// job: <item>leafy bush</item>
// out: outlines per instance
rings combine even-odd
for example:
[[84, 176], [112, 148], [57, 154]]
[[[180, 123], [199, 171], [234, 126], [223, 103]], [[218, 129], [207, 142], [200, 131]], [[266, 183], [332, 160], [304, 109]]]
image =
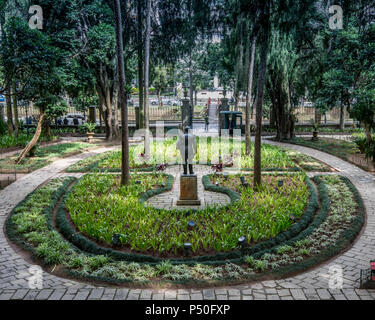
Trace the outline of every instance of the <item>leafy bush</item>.
[[86, 129], [88, 133], [93, 133], [95, 131], [96, 127], [96, 123], [88, 123], [88, 122], [84, 124], [84, 126]]
[[375, 163], [375, 140], [373, 140], [369, 142], [366, 142], [365, 147], [365, 154], [367, 159], [372, 159]]
[[353, 141], [357, 146], [361, 153], [365, 153], [367, 140], [366, 141], [366, 137], [361, 135], [357, 135], [359, 136], [355, 136]]

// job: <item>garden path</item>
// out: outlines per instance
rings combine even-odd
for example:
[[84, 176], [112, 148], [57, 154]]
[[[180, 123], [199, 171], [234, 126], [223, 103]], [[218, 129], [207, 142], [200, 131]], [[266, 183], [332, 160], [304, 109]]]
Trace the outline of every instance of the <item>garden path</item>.
[[[28, 284], [30, 277], [34, 275], [30, 271], [31, 263], [23, 258], [17, 248], [9, 243], [4, 233], [4, 225], [6, 218], [14, 207], [36, 188], [48, 180], [63, 174], [64, 169], [84, 158], [109, 150], [114, 148], [103, 148], [57, 161], [47, 167], [43, 168], [23, 177], [0, 192], [0, 225], [2, 230], [0, 234], [0, 300], [17, 299], [34, 300], [73, 300], [100, 299], [104, 300], [173, 299], [211, 300], [215, 299], [252, 300], [304, 300], [308, 299], [369, 300], [375, 300], [375, 290], [358, 290], [360, 269], [369, 268], [369, 261], [375, 258], [375, 178], [359, 168], [333, 156], [301, 146], [290, 145], [264, 140], [265, 143], [287, 147], [317, 158], [338, 170], [343, 175], [349, 178], [363, 197], [367, 212], [367, 223], [353, 247], [330, 261], [307, 272], [286, 279], [265, 281], [228, 287], [201, 289], [137, 289], [97, 286], [61, 278], [45, 272], [43, 274], [43, 289], [30, 289]], [[329, 289], [329, 268], [334, 265], [342, 266], [344, 283], [342, 289]]]

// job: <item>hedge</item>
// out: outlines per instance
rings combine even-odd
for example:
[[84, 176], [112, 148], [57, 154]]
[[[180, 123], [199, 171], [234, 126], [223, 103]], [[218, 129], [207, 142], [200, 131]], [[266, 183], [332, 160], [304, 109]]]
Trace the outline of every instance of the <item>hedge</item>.
[[[167, 259], [173, 264], [182, 264], [193, 265], [197, 263], [212, 265], [218, 265], [228, 263], [226, 262], [238, 263], [242, 262], [243, 255], [251, 254], [271, 248], [282, 243], [295, 236], [307, 227], [312, 220], [318, 207], [317, 195], [310, 180], [306, 175], [306, 180], [310, 194], [309, 202], [305, 212], [302, 216], [300, 220], [289, 229], [281, 233], [274, 238], [265, 241], [258, 244], [246, 251], [237, 250], [232, 252], [218, 253], [214, 255], [208, 255], [191, 258], [179, 258]], [[125, 253], [111, 248], [106, 248], [102, 247], [95, 242], [80, 234], [72, 227], [67, 218], [67, 214], [65, 210], [65, 201], [71, 191], [71, 189], [64, 197], [59, 206], [56, 221], [57, 227], [62, 234], [77, 247], [86, 252], [99, 255], [107, 255], [115, 260], [122, 261], [129, 261], [153, 265], [165, 260], [160, 258], [142, 254]], [[226, 193], [230, 197], [232, 202], [236, 201], [240, 198], [239, 194], [227, 188], [217, 186], [210, 184], [209, 175], [203, 177], [203, 183], [206, 189], [210, 191]], [[141, 198], [142, 202], [146, 201], [149, 197], [160, 193], [163, 188], [146, 192]], [[171, 181], [170, 176], [166, 188], [168, 188]]]

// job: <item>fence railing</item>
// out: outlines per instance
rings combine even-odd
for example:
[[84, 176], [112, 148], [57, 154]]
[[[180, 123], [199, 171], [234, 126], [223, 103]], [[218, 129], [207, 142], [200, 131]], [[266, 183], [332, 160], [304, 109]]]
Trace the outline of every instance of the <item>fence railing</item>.
[[[165, 106], [161, 107], [157, 106], [150, 106], [149, 112], [151, 121], [181, 121], [181, 107], [177, 106]], [[311, 124], [315, 119], [316, 111], [314, 107], [299, 107], [294, 110], [294, 113], [297, 119], [297, 124]], [[338, 124], [340, 120], [340, 108], [335, 108], [325, 113], [321, 114], [321, 123], [334, 124]], [[136, 107], [132, 106], [128, 106], [128, 113], [129, 121], [136, 121]], [[37, 109], [33, 108], [28, 108], [28, 116], [34, 116], [38, 118], [39, 113]], [[78, 111], [73, 107], [69, 107], [66, 113], [83, 115], [83, 111]], [[349, 113], [346, 110], [345, 115], [345, 120], [346, 124], [352, 124], [354, 121], [350, 117]], [[26, 114], [25, 108], [19, 108], [19, 119], [24, 118]], [[245, 106], [238, 106], [236, 111], [241, 111], [243, 115], [243, 119], [245, 119]], [[265, 116], [262, 121], [269, 122], [269, 116]], [[198, 105], [204, 105], [204, 101], [199, 101]], [[230, 110], [234, 111], [234, 106], [230, 106]], [[195, 117], [199, 117], [199, 112], [196, 112]], [[99, 121], [99, 112], [97, 112], [97, 118]], [[119, 112], [119, 120], [120, 118], [120, 109]], [[86, 116], [88, 116], [88, 112], [86, 112]], [[252, 119], [255, 120], [255, 115]]]
[[[315, 123], [316, 108], [312, 107], [299, 107], [294, 110], [294, 114], [296, 117], [298, 124], [312, 124], [313, 120]], [[338, 124], [340, 121], [340, 108], [334, 108], [324, 113], [320, 113], [320, 124]], [[345, 124], [351, 124], [355, 121], [350, 117], [350, 114], [345, 110]], [[245, 120], [245, 108], [246, 107], [242, 106], [237, 107], [237, 111], [242, 112], [243, 118]], [[270, 119], [269, 115], [263, 117], [263, 122], [268, 122]], [[234, 112], [234, 106], [231, 106], [230, 110]], [[255, 114], [253, 114], [252, 120], [255, 120]]]

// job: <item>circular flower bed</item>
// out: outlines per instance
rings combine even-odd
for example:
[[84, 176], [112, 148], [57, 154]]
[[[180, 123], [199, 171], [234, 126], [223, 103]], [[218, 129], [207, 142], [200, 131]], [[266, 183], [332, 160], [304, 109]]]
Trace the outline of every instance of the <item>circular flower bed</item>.
[[[101, 248], [96, 244], [87, 240], [83, 241], [82, 236], [74, 231], [67, 236], [62, 229], [56, 229], [54, 224], [61, 225], [60, 216], [64, 211], [60, 209], [56, 217], [56, 210], [72, 193], [66, 193], [75, 182], [76, 178], [58, 178], [44, 185], [31, 194], [13, 210], [6, 222], [6, 230], [11, 240], [34, 254], [49, 272], [78, 277], [103, 282], [155, 284], [181, 284], [192, 283], [199, 285], [233, 283], [266, 278], [277, 278], [306, 269], [330, 258], [339, 253], [350, 245], [362, 228], [364, 221], [364, 207], [360, 196], [348, 179], [337, 176], [320, 176], [313, 179], [319, 193], [319, 198], [307, 179], [307, 186], [311, 194], [309, 204], [304, 214], [275, 237], [243, 248], [239, 253], [223, 255], [222, 259], [218, 256], [199, 259], [188, 258], [178, 259], [149, 259], [139, 254], [120, 253], [108, 248]], [[214, 178], [206, 175], [204, 184], [209, 190], [224, 191], [226, 185], [241, 193], [240, 202], [245, 200], [254, 204], [251, 190], [243, 190], [236, 182], [239, 177], [216, 177], [220, 182], [218, 186], [212, 184]], [[129, 188], [135, 193], [150, 190], [155, 193], [168, 189], [171, 182], [169, 177], [161, 175], [155, 176], [144, 176], [141, 183], [137, 182]], [[97, 195], [114, 192], [121, 193], [121, 187], [116, 187], [116, 175], [110, 179], [105, 179], [96, 186]], [[282, 177], [275, 175], [271, 178], [264, 177], [274, 192], [285, 192], [274, 185], [277, 180], [284, 179], [283, 189], [290, 188], [289, 175]], [[149, 211], [144, 211], [144, 220], [149, 219]], [[89, 176], [82, 179], [77, 185], [88, 179], [93, 179]], [[267, 191], [259, 201], [267, 199]], [[295, 175], [292, 179], [301, 179], [301, 175]], [[236, 214], [228, 210], [227, 215]], [[140, 202], [132, 202], [137, 207]]]
[[[115, 234], [119, 234], [119, 241], [117, 245], [127, 250], [145, 253], [163, 257], [180, 257], [183, 253], [183, 245], [187, 242], [192, 244], [193, 255], [201, 255], [234, 250], [238, 247], [238, 238], [243, 235], [252, 243], [270, 239], [291, 226], [293, 222], [290, 218], [293, 214], [297, 220], [303, 213], [308, 201], [309, 192], [303, 175], [299, 174], [283, 176], [284, 186], [278, 186], [280, 177], [273, 175], [267, 176], [261, 190], [255, 191], [252, 187], [242, 188], [239, 177], [231, 176], [228, 182], [240, 195], [237, 201], [226, 207], [210, 207], [199, 211], [159, 210], [145, 206], [138, 200], [144, 192], [166, 182], [164, 175], [144, 174], [133, 178], [129, 187], [120, 187], [120, 176], [103, 174], [96, 175], [90, 174], [85, 176], [76, 184], [66, 200], [65, 205], [75, 226], [83, 234], [111, 246]], [[189, 221], [194, 222], [194, 227], [189, 227]]]

